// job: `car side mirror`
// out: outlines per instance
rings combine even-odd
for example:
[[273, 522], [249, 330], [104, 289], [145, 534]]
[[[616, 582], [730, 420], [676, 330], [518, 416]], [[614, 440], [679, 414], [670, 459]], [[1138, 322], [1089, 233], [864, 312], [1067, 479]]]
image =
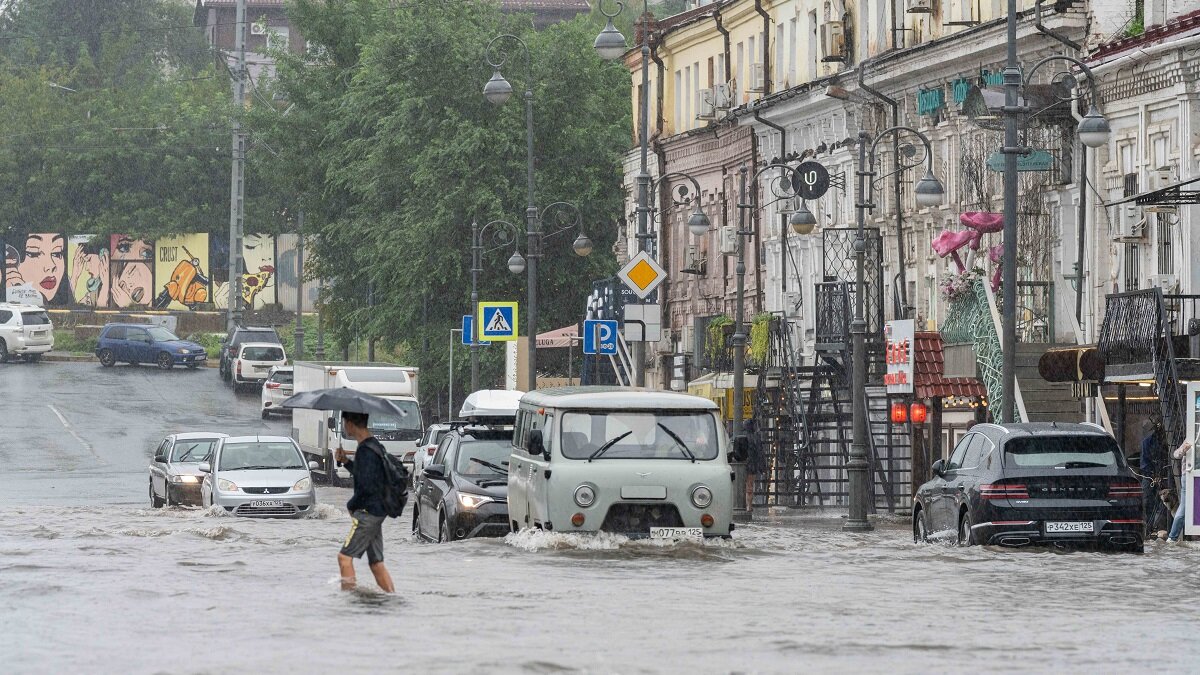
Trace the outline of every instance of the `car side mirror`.
[[544, 444], [542, 431], [536, 429], [530, 431], [527, 439], [525, 448], [528, 454], [533, 455], [540, 455], [545, 456], [547, 453]]
[[932, 473], [936, 476], [940, 477], [944, 477], [945, 473], [945, 460], [939, 459], [932, 464], [931, 469]]
[[211, 473], [211, 465], [207, 462], [203, 462], [198, 465], [198, 470], [203, 473]]
[[155, 462], [165, 462], [165, 456], [162, 454], [155, 454], [154, 459]]
[[320, 468], [320, 466], [318, 462], [314, 461], [309, 461], [307, 465], [310, 470], [316, 470]]
[[445, 464], [431, 464], [423, 468], [423, 473], [430, 478], [441, 479], [445, 478]]

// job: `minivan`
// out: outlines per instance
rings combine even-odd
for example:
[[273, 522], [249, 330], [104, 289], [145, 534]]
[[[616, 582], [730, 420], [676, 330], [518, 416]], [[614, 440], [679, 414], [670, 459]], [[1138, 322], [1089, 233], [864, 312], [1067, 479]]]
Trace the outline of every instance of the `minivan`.
[[547, 388], [525, 394], [520, 401], [508, 470], [509, 529], [538, 529], [559, 532], [614, 532], [634, 538], [698, 540], [707, 537], [728, 537], [732, 531], [733, 477], [729, 455], [732, 450], [714, 402], [692, 395], [617, 387], [588, 387]]
[[52, 350], [54, 342], [52, 324], [45, 310], [33, 305], [0, 302], [0, 363], [7, 361], [10, 356], [20, 356], [27, 361], [37, 361], [43, 354]]

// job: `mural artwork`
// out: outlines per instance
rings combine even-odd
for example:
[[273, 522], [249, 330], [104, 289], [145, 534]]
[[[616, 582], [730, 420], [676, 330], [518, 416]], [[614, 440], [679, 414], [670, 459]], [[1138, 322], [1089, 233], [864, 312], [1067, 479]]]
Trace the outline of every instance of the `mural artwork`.
[[69, 237], [67, 243], [67, 255], [70, 262], [69, 271], [70, 285], [73, 291], [73, 304], [96, 308], [108, 308], [110, 295], [110, 255], [107, 238], [97, 244], [93, 235], [75, 235]]
[[208, 256], [208, 234], [191, 234], [157, 240], [155, 247], [155, 275], [159, 292], [151, 306], [155, 309], [196, 309], [199, 304], [210, 302], [210, 280], [206, 273]]
[[153, 266], [155, 250], [153, 242], [133, 238], [126, 235], [112, 235], [110, 244], [111, 260], [111, 275], [110, 306], [114, 308], [148, 308], [154, 292], [154, 273]]
[[15, 246], [8, 246], [5, 253], [6, 283], [7, 287], [29, 287], [35, 289], [42, 296], [43, 306], [70, 306], [74, 301], [67, 276], [66, 255], [66, 238], [64, 234], [42, 233], [30, 233]]
[[250, 234], [243, 237], [243, 258], [242, 299], [245, 307], [256, 309], [276, 303], [276, 287], [274, 279], [276, 246], [274, 238], [268, 235]]

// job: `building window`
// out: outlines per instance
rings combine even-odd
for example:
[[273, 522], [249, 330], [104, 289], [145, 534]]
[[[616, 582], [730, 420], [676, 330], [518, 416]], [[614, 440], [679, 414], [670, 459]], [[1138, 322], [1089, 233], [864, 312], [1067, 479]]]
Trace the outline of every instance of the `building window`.
[[684, 117], [680, 122], [680, 131], [690, 129], [693, 125], [693, 111], [692, 102], [693, 94], [691, 90], [692, 84], [692, 67], [687, 65], [684, 69], [684, 73], [683, 77], [685, 90], [683, 94], [685, 98]]
[[1125, 291], [1139, 290], [1139, 283], [1141, 275], [1140, 270], [1140, 249], [1137, 244], [1127, 243], [1125, 247]]
[[287, 50], [290, 38], [289, 27], [267, 27], [266, 43], [268, 50], [278, 49]]
[[797, 34], [798, 20], [793, 17], [789, 22], [788, 59], [788, 81], [792, 87], [798, 84], [796, 68], [797, 51], [798, 47], [797, 38]]
[[1157, 249], [1158, 260], [1157, 267], [1159, 274], [1174, 274], [1173, 244], [1171, 219], [1162, 213], [1146, 214], [1153, 217], [1156, 225]]
[[744, 79], [744, 44], [740, 42], [736, 45], [735, 84], [733, 94], [736, 104], [740, 104], [742, 100], [742, 93], [745, 89], [743, 83]]
[[808, 80], [813, 80], [817, 78], [818, 74], [818, 63], [819, 57], [818, 42], [819, 44], [818, 33], [817, 14], [815, 10], [809, 13], [809, 29], [810, 36], [808, 54], [808, 60], [810, 65], [809, 76]]
[[700, 113], [700, 63], [696, 61], [693, 65], [693, 80], [692, 101], [694, 112], [690, 122], [694, 127], [696, 118]]
[[675, 132], [682, 131], [683, 105], [683, 72], [678, 69], [675, 73], [675, 85], [674, 89], [675, 107]]

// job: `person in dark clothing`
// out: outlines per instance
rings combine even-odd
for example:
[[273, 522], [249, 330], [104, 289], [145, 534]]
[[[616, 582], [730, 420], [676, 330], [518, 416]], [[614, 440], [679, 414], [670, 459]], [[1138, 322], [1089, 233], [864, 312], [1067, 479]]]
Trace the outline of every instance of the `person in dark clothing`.
[[1169, 483], [1165, 481], [1169, 467], [1167, 463], [1167, 450], [1163, 435], [1163, 428], [1157, 420], [1148, 420], [1144, 422], [1139, 464], [1144, 504], [1144, 516], [1148, 534], [1153, 535], [1159, 532], [1165, 533], [1164, 523], [1169, 528], [1169, 515], [1162, 511], [1158, 488]]
[[341, 586], [346, 591], [357, 586], [353, 560], [366, 554], [370, 568], [379, 587], [386, 592], [394, 592], [393, 582], [383, 560], [382, 525], [387, 516], [383, 500], [386, 477], [382, 445], [368, 430], [368, 414], [342, 412], [344, 432], [358, 443], [354, 460], [349, 460], [343, 448], [337, 448], [335, 459], [346, 466], [353, 478], [353, 495], [346, 504], [353, 520], [352, 528], [338, 555], [338, 562], [341, 575]]

